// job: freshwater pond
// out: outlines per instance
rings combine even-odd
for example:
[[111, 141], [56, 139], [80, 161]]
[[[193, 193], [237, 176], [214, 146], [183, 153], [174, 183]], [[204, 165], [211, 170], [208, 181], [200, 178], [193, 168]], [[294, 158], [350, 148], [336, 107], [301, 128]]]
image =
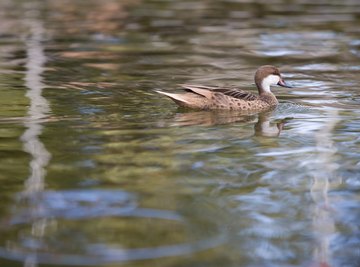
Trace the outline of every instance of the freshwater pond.
[[[84, 0], [40, 1], [2, 0], [0, 7], [0, 266], [123, 266], [128, 267], [159, 266], [178, 267], [193, 266], [252, 267], [307, 266], [360, 267], [360, 2], [355, 0], [312, 1], [198, 0], [179, 1], [163, 0]], [[173, 102], [155, 93], [156, 88], [175, 93], [181, 83], [213, 85], [233, 85], [255, 92], [253, 77], [256, 68], [265, 64], [277, 65], [293, 88], [272, 88], [281, 103], [276, 109], [268, 113], [249, 114], [203, 111], [185, 111], [177, 108]]]

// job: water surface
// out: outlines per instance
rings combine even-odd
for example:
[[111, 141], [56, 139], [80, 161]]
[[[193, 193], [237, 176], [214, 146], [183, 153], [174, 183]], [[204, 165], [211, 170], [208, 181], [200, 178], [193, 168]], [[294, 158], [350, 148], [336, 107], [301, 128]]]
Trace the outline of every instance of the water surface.
[[[10, 266], [225, 266], [359, 266], [360, 258], [359, 202], [360, 176], [360, 114], [359, 110], [360, 4], [356, 1], [235, 1], [164, 1], [144, 0], [6, 1], [0, 3], [0, 266]], [[175, 92], [181, 83], [200, 83], [208, 85], [234, 85], [256, 92], [252, 73], [262, 64], [278, 65], [293, 89], [272, 88], [281, 103], [274, 111], [258, 114], [180, 110], [169, 100], [154, 93], [155, 88]]]

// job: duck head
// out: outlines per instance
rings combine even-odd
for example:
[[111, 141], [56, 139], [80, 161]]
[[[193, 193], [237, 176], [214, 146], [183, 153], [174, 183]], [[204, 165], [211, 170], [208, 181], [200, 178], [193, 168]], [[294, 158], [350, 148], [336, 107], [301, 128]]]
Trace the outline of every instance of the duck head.
[[279, 69], [274, 66], [269, 65], [265, 65], [258, 68], [255, 74], [255, 82], [258, 89], [260, 95], [266, 93], [271, 93], [270, 86], [275, 85], [277, 85], [288, 88], [292, 88], [282, 79]]

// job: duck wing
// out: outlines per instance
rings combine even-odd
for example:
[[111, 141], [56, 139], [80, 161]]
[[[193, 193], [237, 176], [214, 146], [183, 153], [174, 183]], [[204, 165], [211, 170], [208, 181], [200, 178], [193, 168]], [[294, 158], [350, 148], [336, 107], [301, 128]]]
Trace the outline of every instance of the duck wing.
[[213, 89], [217, 88], [216, 87], [212, 87], [200, 85], [195, 85], [184, 84], [180, 85], [185, 89], [185, 91], [191, 92], [204, 97], [208, 99], [211, 99], [213, 93]]
[[257, 99], [258, 97], [258, 96], [250, 92], [235, 88], [216, 88], [218, 89], [214, 89], [213, 92], [219, 92], [231, 97], [248, 101], [252, 101]]
[[190, 91], [197, 94], [201, 95], [207, 98], [211, 98], [211, 93], [214, 92], [221, 93], [228, 96], [239, 99], [249, 101], [257, 100], [258, 96], [250, 92], [236, 88], [228, 87], [214, 87], [199, 85], [191, 85], [185, 84], [181, 86], [187, 91]]

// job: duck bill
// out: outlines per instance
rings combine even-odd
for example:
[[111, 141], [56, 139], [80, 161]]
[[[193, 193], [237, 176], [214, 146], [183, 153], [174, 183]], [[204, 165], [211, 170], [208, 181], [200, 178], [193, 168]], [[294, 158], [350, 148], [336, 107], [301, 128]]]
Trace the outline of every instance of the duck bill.
[[284, 87], [288, 88], [292, 88], [293, 87], [289, 85], [281, 78], [278, 83], [278, 85]]

